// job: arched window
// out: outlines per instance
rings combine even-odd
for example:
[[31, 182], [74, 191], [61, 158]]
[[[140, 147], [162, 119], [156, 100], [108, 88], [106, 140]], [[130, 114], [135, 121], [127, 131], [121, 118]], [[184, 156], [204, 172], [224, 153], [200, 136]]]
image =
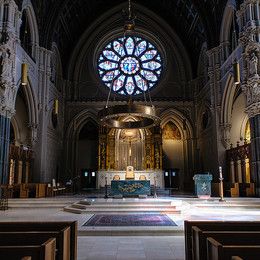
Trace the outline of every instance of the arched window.
[[32, 46], [31, 33], [29, 24], [27, 15], [25, 10], [24, 9], [22, 16], [22, 22], [20, 30], [20, 35], [21, 45], [27, 53], [28, 54], [31, 56], [32, 56]]
[[126, 95], [138, 95], [154, 87], [158, 83], [162, 70], [162, 59], [160, 53], [154, 45], [144, 38], [135, 36], [124, 36], [126, 37], [117, 38], [108, 43], [101, 52], [98, 58], [98, 72], [101, 79], [108, 88], [112, 87], [113, 91], [119, 94]]

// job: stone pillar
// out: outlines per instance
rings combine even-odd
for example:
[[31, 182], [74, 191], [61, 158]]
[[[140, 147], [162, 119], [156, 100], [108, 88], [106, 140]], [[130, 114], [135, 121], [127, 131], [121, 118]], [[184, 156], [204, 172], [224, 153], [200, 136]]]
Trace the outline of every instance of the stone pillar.
[[251, 159], [252, 175], [252, 181], [255, 183], [256, 193], [259, 197], [260, 195], [260, 114], [258, 114], [251, 118], [250, 118], [251, 138]]
[[0, 115], [0, 175], [1, 179], [0, 180], [0, 184], [8, 184], [8, 170], [9, 152], [9, 145], [10, 125], [10, 118], [9, 118], [6, 116]]
[[214, 178], [218, 178], [218, 169], [219, 165], [225, 165], [225, 148], [221, 141], [222, 134], [221, 119], [221, 103], [222, 99], [221, 90], [221, 86], [220, 82], [221, 78], [221, 72], [220, 68], [221, 60], [221, 46], [208, 50], [207, 54], [209, 58], [209, 62], [208, 73], [209, 77], [210, 95], [209, 94], [210, 99], [210, 103], [212, 115], [212, 123], [213, 127], [212, 138], [213, 144], [211, 152], [212, 156], [215, 160], [211, 162], [211, 167]]
[[17, 30], [16, 32], [14, 22], [16, 17], [19, 17], [20, 13], [14, 0], [7, 0], [5, 1], [0, 1], [0, 184], [7, 184], [9, 175], [8, 171], [9, 161], [9, 146], [10, 124], [10, 118], [14, 113], [15, 99], [17, 88], [14, 78], [15, 78], [15, 64], [16, 46], [18, 39]]
[[48, 143], [48, 120], [49, 106], [54, 102], [49, 100], [50, 84], [50, 62], [51, 52], [45, 48], [39, 47], [39, 59], [38, 76], [39, 74], [38, 86], [41, 91], [39, 94], [39, 123], [38, 130], [37, 135], [38, 133], [37, 139], [35, 136], [35, 147], [34, 176], [34, 181], [39, 182], [50, 182], [54, 177], [51, 172], [49, 172], [47, 168], [48, 162], [48, 147], [47, 149]]
[[[243, 50], [242, 56], [243, 60], [243, 72], [242, 89], [246, 97], [247, 101], [246, 111], [250, 120], [251, 140], [251, 179], [255, 184], [256, 192], [257, 196], [260, 196], [260, 66], [260, 43], [259, 34], [260, 28], [259, 5], [259, 1], [245, 0], [237, 13], [241, 25], [240, 28], [240, 36], [239, 40]], [[247, 16], [249, 12], [256, 15]], [[247, 21], [246, 23], [242, 21]], [[247, 180], [248, 182], [248, 175]]]

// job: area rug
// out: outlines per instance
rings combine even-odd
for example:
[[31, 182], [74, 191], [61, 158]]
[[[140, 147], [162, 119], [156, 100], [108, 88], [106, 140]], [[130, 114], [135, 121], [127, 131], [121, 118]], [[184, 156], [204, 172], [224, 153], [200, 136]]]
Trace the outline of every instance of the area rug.
[[117, 214], [119, 215], [111, 214], [95, 214], [82, 226], [177, 226], [177, 224], [173, 221], [166, 215], [164, 214]]

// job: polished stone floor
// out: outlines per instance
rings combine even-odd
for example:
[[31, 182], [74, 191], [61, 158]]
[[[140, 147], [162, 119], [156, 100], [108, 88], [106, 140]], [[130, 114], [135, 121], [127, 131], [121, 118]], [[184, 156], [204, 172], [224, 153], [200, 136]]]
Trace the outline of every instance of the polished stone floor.
[[[172, 200], [174, 204], [180, 200], [184, 206], [179, 214], [166, 214], [179, 225], [175, 227], [85, 227], [81, 226], [93, 215], [93, 212], [82, 214], [76, 214], [63, 211], [64, 207], [76, 202], [81, 198], [74, 196], [66, 196], [43, 199], [14, 199], [9, 201], [10, 209], [6, 211], [0, 211], [0, 221], [48, 221], [71, 220], [77, 220], [79, 228], [78, 245], [78, 260], [89, 259], [97, 260], [102, 259], [108, 260], [111, 259], [129, 259], [133, 260], [138, 259], [152, 259], [156, 260], [171, 259], [184, 259], [184, 241], [183, 226], [184, 220], [219, 220], [260, 221], [260, 199], [256, 198], [247, 198], [229, 199], [225, 202], [219, 202], [217, 198], [215, 199], [204, 200], [195, 198], [161, 198], [155, 199], [155, 203], [157, 204], [166, 200]], [[117, 200], [115, 204], [122, 203]], [[99, 199], [103, 203], [106, 201]]]

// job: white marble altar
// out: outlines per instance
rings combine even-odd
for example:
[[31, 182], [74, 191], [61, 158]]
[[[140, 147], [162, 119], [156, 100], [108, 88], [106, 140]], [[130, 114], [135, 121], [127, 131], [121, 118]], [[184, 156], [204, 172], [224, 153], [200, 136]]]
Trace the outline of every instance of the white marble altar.
[[[149, 170], [145, 171], [134, 171], [135, 176], [135, 180], [139, 180], [140, 176], [143, 175], [146, 177], [146, 180], [150, 180], [150, 184], [153, 185], [154, 185], [156, 181], [156, 186], [160, 188], [164, 188], [164, 178], [163, 171], [161, 170]], [[120, 180], [125, 180], [126, 171], [117, 171], [109, 170], [107, 171], [103, 170], [104, 171], [100, 170], [97, 175], [97, 188], [105, 187], [106, 183], [106, 176], [107, 178], [107, 185], [111, 185], [111, 182], [116, 174], [117, 175], [120, 177]]]

